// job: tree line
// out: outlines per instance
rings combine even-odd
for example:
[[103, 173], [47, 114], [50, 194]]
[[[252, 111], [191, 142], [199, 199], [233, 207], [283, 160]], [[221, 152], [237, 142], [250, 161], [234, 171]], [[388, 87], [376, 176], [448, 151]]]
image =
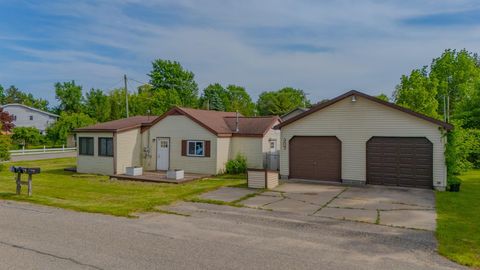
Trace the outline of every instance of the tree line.
[[[232, 84], [224, 86], [218, 83], [209, 84], [200, 95], [193, 71], [186, 70], [178, 61], [157, 59], [153, 61], [148, 83], [143, 84], [136, 89], [128, 92], [128, 102], [129, 116], [142, 115], [160, 115], [175, 106], [205, 109], [221, 111], [237, 111], [245, 116], [264, 115], [282, 115], [298, 107], [309, 107], [311, 103], [303, 90], [290, 87], [286, 87], [276, 91], [263, 92], [255, 103], [244, 87]], [[92, 88], [83, 95], [83, 87], [73, 81], [68, 82], [58, 82], [54, 84], [55, 96], [58, 102], [58, 106], [49, 106], [48, 101], [26, 93], [13, 86], [6, 89], [0, 86], [0, 100], [1, 104], [12, 103], [19, 103], [61, 115], [60, 119], [48, 128], [46, 137], [39, 136], [37, 130], [30, 128], [16, 128], [16, 134], [13, 138], [17, 143], [26, 144], [37, 144], [49, 142], [53, 144], [65, 143], [68, 135], [73, 129], [99, 122], [115, 120], [126, 117], [127, 111], [125, 88], [116, 88], [108, 91]]]

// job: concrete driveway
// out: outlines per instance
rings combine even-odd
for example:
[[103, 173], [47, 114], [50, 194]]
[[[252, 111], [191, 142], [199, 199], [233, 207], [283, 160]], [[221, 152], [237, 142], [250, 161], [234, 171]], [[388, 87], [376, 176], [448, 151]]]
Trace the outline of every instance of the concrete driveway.
[[260, 193], [256, 190], [233, 188], [223, 188], [203, 195], [202, 198], [216, 200], [234, 202], [250, 207], [292, 213], [309, 216], [325, 217], [335, 219], [364, 222], [381, 225], [435, 231], [436, 219], [434, 194], [433, 190], [376, 186], [351, 187], [302, 183], [286, 183], [271, 191]]

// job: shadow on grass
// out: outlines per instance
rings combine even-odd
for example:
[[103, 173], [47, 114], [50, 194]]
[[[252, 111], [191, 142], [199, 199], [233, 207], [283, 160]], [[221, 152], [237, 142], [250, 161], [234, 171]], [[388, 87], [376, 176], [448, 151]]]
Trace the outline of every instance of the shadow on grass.
[[18, 196], [14, 193], [8, 192], [0, 192], [0, 198], [3, 199], [11, 199], [16, 197]]

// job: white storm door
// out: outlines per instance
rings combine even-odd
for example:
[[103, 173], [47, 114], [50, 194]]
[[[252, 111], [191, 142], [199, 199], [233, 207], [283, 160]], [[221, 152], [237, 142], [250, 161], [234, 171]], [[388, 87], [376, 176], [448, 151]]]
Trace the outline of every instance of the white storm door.
[[170, 142], [169, 138], [157, 138], [157, 148], [156, 146], [157, 152], [157, 170], [168, 170], [169, 168], [169, 154]]

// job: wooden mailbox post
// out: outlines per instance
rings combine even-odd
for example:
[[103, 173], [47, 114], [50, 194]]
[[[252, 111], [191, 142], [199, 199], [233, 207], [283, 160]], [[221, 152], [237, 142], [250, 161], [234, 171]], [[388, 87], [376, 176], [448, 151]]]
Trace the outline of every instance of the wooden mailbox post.
[[[15, 182], [16, 180], [16, 194], [19, 195], [21, 194], [21, 185], [28, 185], [28, 196], [32, 196], [32, 175], [35, 174], [39, 174], [40, 172], [40, 168], [29, 168], [12, 166], [11, 165], [10, 170], [11, 172], [16, 173]], [[21, 181], [21, 175], [24, 174], [28, 174], [28, 180], [27, 182], [23, 181]]]

